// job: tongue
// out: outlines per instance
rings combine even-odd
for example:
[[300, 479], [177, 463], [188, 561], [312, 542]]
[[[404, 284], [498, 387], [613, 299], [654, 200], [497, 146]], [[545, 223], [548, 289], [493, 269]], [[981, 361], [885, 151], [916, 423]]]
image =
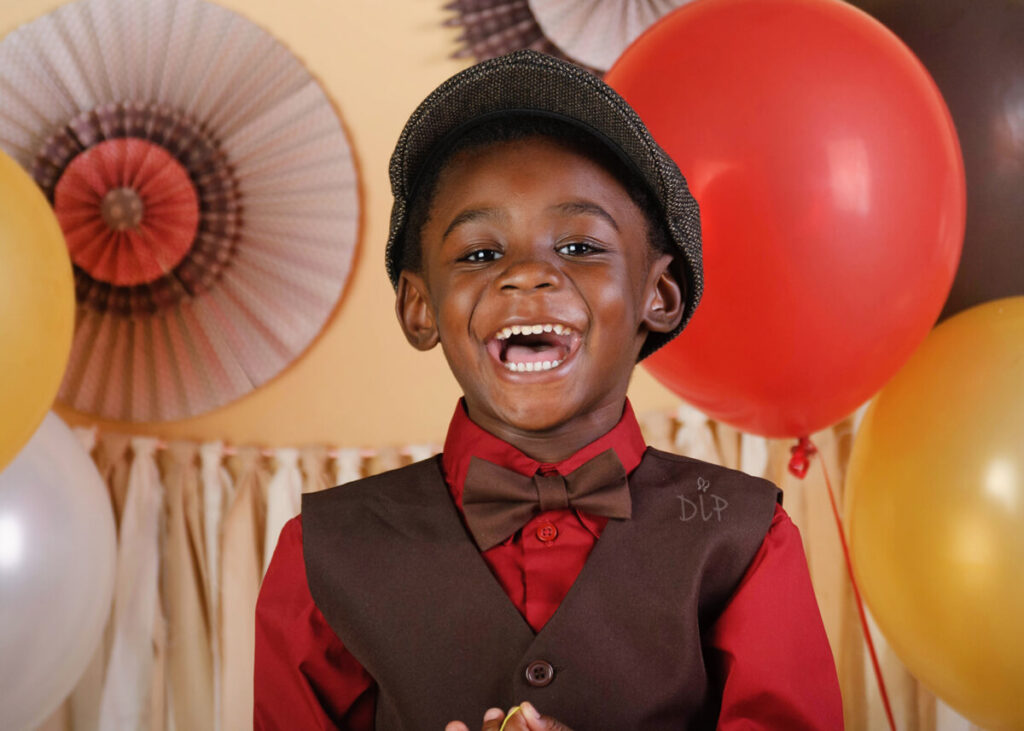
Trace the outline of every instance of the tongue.
[[510, 344], [505, 354], [505, 362], [524, 362], [529, 363], [533, 362], [556, 361], [561, 360], [564, 355], [564, 349], [560, 346], [531, 346]]

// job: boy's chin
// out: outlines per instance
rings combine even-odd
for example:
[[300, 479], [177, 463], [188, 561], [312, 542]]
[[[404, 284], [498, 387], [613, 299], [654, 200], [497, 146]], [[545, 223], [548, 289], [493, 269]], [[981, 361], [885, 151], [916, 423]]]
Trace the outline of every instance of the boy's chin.
[[545, 399], [529, 399], [513, 404], [493, 405], [488, 416], [504, 427], [525, 434], [535, 434], [539, 436], [568, 427], [579, 415], [570, 406], [560, 399], [545, 398]]
[[550, 409], [539, 408], [518, 410], [513, 414], [508, 414], [502, 421], [508, 426], [520, 432], [543, 434], [556, 429], [564, 424], [568, 419], [562, 414], [553, 413]]

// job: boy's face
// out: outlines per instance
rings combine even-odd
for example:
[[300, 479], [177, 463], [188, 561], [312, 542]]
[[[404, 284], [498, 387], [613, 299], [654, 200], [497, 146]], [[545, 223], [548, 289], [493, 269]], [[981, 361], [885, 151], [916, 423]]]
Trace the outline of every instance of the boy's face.
[[669, 331], [679, 322], [683, 307], [680, 286], [668, 269], [672, 256], [651, 254], [644, 214], [613, 175], [593, 161], [550, 140], [540, 137], [495, 144], [456, 155], [439, 178], [430, 216], [422, 232], [422, 272], [402, 271], [396, 308], [409, 341], [424, 350], [440, 342], [450, 366], [464, 393], [469, 415], [476, 423], [500, 437], [587, 429], [596, 420], [619, 418], [631, 373], [648, 331]]

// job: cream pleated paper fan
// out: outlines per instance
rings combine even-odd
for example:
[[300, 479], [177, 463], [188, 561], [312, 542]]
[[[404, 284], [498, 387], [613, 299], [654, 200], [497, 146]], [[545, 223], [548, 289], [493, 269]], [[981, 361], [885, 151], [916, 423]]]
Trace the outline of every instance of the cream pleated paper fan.
[[528, 0], [450, 0], [443, 7], [454, 14], [445, 20], [444, 26], [461, 28], [462, 31], [457, 40], [460, 46], [453, 54], [453, 58], [471, 58], [482, 61], [520, 49], [530, 49], [571, 61], [544, 34], [530, 8]]
[[235, 13], [202, 0], [78, 0], [17, 29], [0, 42], [0, 146], [32, 174], [50, 200], [64, 232], [74, 266], [78, 309], [72, 354], [58, 398], [75, 409], [110, 419], [137, 421], [181, 419], [215, 408], [260, 386], [294, 361], [319, 333], [338, 301], [352, 265], [358, 230], [358, 189], [349, 143], [329, 98], [294, 55], [259, 27]]
[[527, 0], [537, 22], [547, 38], [572, 59], [584, 65], [606, 72], [630, 43], [665, 14], [689, 1], [687, 0]]

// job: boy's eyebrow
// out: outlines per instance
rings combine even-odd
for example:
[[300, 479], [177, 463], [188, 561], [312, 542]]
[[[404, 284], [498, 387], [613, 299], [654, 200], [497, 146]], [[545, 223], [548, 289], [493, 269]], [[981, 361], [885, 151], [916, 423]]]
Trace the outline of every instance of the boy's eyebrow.
[[442, 236], [442, 241], [456, 228], [460, 225], [471, 222], [484, 219], [501, 219], [507, 217], [507, 213], [499, 208], [475, 208], [465, 210], [456, 215], [445, 230]]
[[[593, 202], [582, 200], [574, 200], [553, 205], [548, 209], [566, 215], [595, 215], [606, 220], [618, 232], [619, 227], [616, 221], [604, 208]], [[456, 228], [463, 224], [479, 220], [507, 218], [507, 212], [500, 208], [488, 207], [490, 208], [476, 208], [464, 210], [454, 217], [441, 236], [443, 241]]]
[[619, 232], [619, 228], [614, 218], [603, 208], [597, 204], [589, 201], [581, 200], [570, 201], [551, 206], [549, 210], [554, 210], [562, 214], [573, 215], [585, 214], [594, 215], [603, 218], [612, 225], [615, 230]]

